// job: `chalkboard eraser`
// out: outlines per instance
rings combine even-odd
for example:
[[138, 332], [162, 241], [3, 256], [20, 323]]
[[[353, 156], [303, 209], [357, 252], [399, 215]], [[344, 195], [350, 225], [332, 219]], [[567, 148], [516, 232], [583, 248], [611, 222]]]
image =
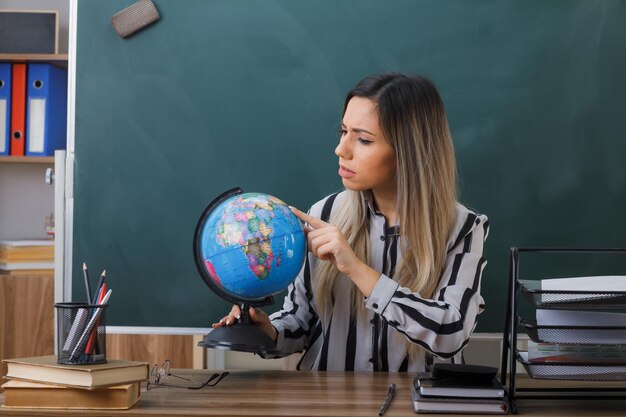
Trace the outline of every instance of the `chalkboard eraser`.
[[124, 9], [112, 16], [111, 21], [112, 25], [119, 36], [125, 38], [129, 36], [148, 25], [159, 19], [160, 16], [154, 4], [151, 0], [140, 0]]

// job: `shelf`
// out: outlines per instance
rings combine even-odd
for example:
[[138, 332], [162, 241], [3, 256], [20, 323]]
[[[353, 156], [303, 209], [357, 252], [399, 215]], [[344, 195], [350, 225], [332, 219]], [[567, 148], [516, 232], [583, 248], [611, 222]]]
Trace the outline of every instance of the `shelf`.
[[0, 61], [25, 62], [34, 61], [57, 62], [65, 62], [69, 59], [67, 54], [0, 54]]
[[54, 156], [47, 156], [43, 157], [37, 156], [0, 156], [0, 163], [6, 163], [29, 164], [54, 164]]
[[538, 325], [536, 320], [518, 318], [518, 324], [521, 330], [528, 335], [531, 340], [537, 343], [554, 343], [584, 345], [621, 345], [626, 344], [626, 327], [621, 325], [611, 326], [612, 325], [584, 326], [572, 326]]
[[[68, 54], [0, 54], [0, 62], [16, 62], [20, 63], [37, 62], [45, 62], [54, 64], [63, 67], [67, 68]], [[0, 163], [36, 164], [54, 164], [54, 156], [45, 157], [19, 156], [0, 156]]]
[[0, 62], [27, 63], [48, 63], [61, 68], [67, 68], [68, 58], [68, 54], [0, 54]]
[[535, 307], [545, 309], [566, 309], [577, 310], [581, 309], [590, 310], [626, 310], [626, 292], [622, 291], [582, 291], [546, 290], [542, 290], [540, 280], [517, 280], [521, 290]]
[[622, 364], [598, 363], [594, 363], [586, 362], [582, 363], [564, 362], [533, 362], [528, 360], [528, 353], [525, 351], [517, 351], [517, 359], [524, 367], [531, 378], [538, 379], [572, 380], [589, 381], [626, 381], [626, 365]]

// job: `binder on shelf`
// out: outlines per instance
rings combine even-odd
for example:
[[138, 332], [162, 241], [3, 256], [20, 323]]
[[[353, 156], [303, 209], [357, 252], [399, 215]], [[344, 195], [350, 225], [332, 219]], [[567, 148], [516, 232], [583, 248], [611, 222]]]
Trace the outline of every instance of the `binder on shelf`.
[[27, 98], [28, 102], [27, 113], [27, 138], [26, 155], [35, 156], [53, 156], [55, 150], [65, 149], [66, 140], [67, 108], [67, 70], [49, 64], [33, 63], [28, 66]]
[[0, 63], [0, 155], [8, 155], [10, 148], [10, 125], [11, 103], [11, 63]]
[[12, 70], [11, 116], [11, 135], [10, 156], [21, 156], [25, 155], [25, 137], [26, 95], [27, 65], [23, 63], [14, 63]]

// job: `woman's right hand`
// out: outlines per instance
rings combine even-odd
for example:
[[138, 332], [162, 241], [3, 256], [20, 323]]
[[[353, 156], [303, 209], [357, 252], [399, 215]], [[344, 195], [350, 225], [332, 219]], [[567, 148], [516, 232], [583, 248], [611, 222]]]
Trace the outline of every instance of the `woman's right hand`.
[[[268, 315], [261, 309], [250, 307], [249, 310], [249, 315], [252, 323], [263, 330], [271, 337], [274, 342], [277, 338], [277, 332], [273, 325], [272, 325]], [[238, 318], [239, 320], [241, 312], [238, 305], [233, 305], [228, 315], [224, 317], [217, 323], [213, 323], [212, 326], [214, 329], [220, 327], [233, 325]]]

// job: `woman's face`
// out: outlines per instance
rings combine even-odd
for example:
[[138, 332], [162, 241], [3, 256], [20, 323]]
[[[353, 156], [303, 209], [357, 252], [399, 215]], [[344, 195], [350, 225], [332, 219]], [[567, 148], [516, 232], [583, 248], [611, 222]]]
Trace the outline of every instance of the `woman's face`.
[[340, 140], [335, 152], [339, 159], [339, 174], [342, 178], [343, 185], [348, 189], [355, 191], [373, 190], [374, 194], [381, 193], [395, 193], [395, 183], [396, 163], [393, 149], [382, 133], [380, 128], [376, 103], [369, 99], [361, 97], [353, 97], [348, 104], [342, 122], [340, 134]]

